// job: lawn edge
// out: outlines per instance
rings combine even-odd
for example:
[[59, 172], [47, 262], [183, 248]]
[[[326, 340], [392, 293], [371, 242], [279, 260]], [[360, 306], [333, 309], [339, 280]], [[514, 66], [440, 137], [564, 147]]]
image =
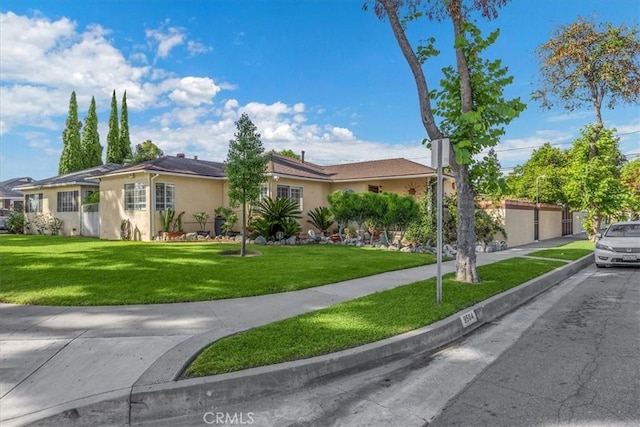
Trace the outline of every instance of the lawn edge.
[[[131, 423], [137, 423], [182, 416], [192, 413], [205, 412], [210, 408], [272, 393], [297, 389], [315, 380], [363, 369], [373, 364], [397, 359], [420, 352], [430, 352], [442, 347], [468, 334], [483, 325], [506, 314], [591, 264], [593, 260], [593, 253], [581, 258], [465, 309], [440, 321], [413, 331], [379, 341], [337, 352], [305, 359], [252, 368], [224, 374], [187, 379], [166, 383], [134, 386], [131, 395]], [[478, 321], [470, 326], [463, 328], [460, 315], [474, 310]]]

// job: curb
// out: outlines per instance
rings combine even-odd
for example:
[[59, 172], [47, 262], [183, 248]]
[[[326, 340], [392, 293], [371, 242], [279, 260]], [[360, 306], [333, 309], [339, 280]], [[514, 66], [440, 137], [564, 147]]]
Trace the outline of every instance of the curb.
[[475, 312], [478, 321], [465, 328], [460, 320], [461, 314], [456, 314], [426, 327], [380, 341], [335, 353], [302, 360], [261, 367], [220, 375], [183, 380], [177, 382], [134, 387], [131, 394], [131, 425], [201, 412], [233, 402], [299, 388], [315, 380], [363, 369], [386, 360], [397, 359], [418, 352], [432, 351], [462, 337], [477, 328], [505, 314], [589, 265], [593, 262], [594, 255], [590, 254], [576, 261], [486, 300], [468, 309], [464, 313]]
[[[128, 397], [128, 408], [123, 408], [122, 396], [97, 402], [92, 397], [51, 409], [57, 411], [46, 416], [42, 411], [38, 421], [21, 416], [23, 422], [36, 421], [28, 425], [47, 426], [72, 425], [135, 425], [184, 416], [195, 413], [204, 413], [222, 405], [279, 392], [294, 390], [321, 379], [364, 370], [372, 366], [418, 353], [434, 351], [466, 335], [481, 326], [511, 311], [593, 263], [593, 253], [477, 304], [438, 322], [416, 330], [380, 341], [334, 353], [301, 360], [254, 368], [220, 375], [147, 385], [134, 385]], [[468, 320], [465, 326], [463, 316]]]

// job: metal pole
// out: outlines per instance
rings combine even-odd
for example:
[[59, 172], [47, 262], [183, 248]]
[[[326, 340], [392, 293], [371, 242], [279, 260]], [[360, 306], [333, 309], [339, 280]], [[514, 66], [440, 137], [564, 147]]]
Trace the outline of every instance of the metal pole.
[[437, 302], [439, 305], [442, 301], [442, 265], [443, 237], [442, 231], [443, 225], [443, 187], [442, 164], [442, 140], [438, 138], [437, 143]]

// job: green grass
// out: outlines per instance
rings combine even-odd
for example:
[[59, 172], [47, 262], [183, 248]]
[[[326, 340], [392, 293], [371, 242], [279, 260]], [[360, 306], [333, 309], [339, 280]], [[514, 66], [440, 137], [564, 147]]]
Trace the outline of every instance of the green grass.
[[268, 294], [303, 289], [385, 272], [434, 263], [435, 257], [429, 254], [405, 253], [343, 246], [309, 245], [291, 247], [277, 246], [248, 246], [247, 249], [261, 252], [260, 256], [247, 257], [223, 256], [220, 252], [239, 249], [239, 245], [203, 243], [155, 243], [108, 241], [90, 238], [79, 238], [47, 236], [0, 235], [0, 259], [2, 271], [0, 281], [0, 302], [40, 305], [106, 305], [164, 303], [210, 300]]
[[576, 260], [585, 256], [593, 252], [594, 250], [594, 243], [588, 240], [578, 240], [565, 245], [538, 251], [529, 254], [529, 256], [567, 260]]
[[565, 264], [561, 261], [515, 258], [477, 267], [483, 282], [478, 285], [462, 284], [453, 280], [453, 274], [443, 276], [443, 304], [436, 304], [436, 278], [403, 286], [332, 306], [328, 308], [276, 322], [216, 341], [204, 350], [187, 369], [186, 376], [193, 377], [211, 375], [321, 355], [373, 342], [419, 328], [445, 318], [469, 306], [530, 280]]

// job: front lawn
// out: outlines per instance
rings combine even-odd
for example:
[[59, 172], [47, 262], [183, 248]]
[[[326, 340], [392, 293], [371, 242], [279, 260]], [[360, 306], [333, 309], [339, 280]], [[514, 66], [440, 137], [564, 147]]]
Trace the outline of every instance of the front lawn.
[[463, 284], [454, 280], [453, 274], [443, 275], [443, 304], [436, 304], [436, 282], [435, 278], [365, 296], [313, 312], [286, 319], [221, 339], [208, 346], [193, 362], [185, 372], [188, 377], [206, 376], [326, 354], [380, 340], [419, 328], [445, 318], [463, 309], [566, 264], [561, 261], [514, 258], [478, 267], [482, 283], [478, 285]]
[[154, 243], [111, 241], [89, 238], [19, 235], [0, 235], [1, 276], [0, 281], [0, 302], [41, 305], [105, 305], [166, 303], [210, 300], [268, 294], [303, 289], [391, 271], [435, 263], [434, 255], [328, 245], [274, 246], [247, 246], [250, 250], [259, 251], [262, 255], [249, 257], [224, 256], [220, 252], [239, 249], [239, 245], [203, 243]]
[[579, 240], [560, 246], [541, 250], [528, 254], [531, 256], [546, 258], [560, 259], [572, 261], [583, 257], [593, 252], [595, 244], [588, 240]]

